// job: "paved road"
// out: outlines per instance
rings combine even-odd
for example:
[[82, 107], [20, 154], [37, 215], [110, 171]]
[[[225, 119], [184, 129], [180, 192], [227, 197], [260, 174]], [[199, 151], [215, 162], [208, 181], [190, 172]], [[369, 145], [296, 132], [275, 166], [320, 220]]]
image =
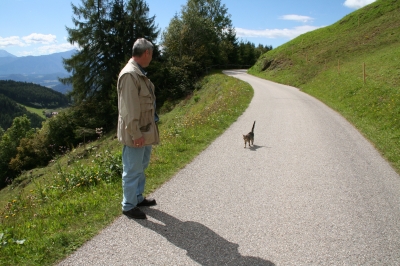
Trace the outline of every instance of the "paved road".
[[[318, 101], [295, 88], [277, 84], [250, 76], [243, 71], [226, 71], [225, 73], [250, 83], [256, 92], [248, 109], [229, 129], [172, 179], [151, 195], [157, 199], [159, 206], [144, 209], [150, 219], [143, 221], [131, 220], [122, 216], [93, 239], [59, 265], [400, 265], [400, 177], [361, 134], [342, 117]], [[249, 131], [256, 119], [254, 148], [243, 149], [242, 135]]]

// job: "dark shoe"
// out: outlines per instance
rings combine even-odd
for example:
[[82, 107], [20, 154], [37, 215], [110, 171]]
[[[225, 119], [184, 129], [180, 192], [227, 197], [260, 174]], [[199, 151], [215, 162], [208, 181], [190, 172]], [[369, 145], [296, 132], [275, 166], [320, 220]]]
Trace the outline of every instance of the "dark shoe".
[[123, 214], [129, 217], [129, 218], [138, 219], [145, 219], [147, 218], [145, 213], [141, 211], [138, 207], [136, 207], [128, 211], [123, 211]]
[[149, 198], [150, 199], [144, 198], [144, 200], [138, 204], [136, 205], [140, 207], [143, 206], [153, 206], [157, 204], [155, 199]]

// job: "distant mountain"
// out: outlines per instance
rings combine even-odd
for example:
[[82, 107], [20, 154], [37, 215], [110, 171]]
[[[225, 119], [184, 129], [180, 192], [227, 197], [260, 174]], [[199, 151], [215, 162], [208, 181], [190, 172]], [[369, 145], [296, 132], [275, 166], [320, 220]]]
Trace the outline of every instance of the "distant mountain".
[[59, 92], [53, 90], [49, 88], [32, 83], [12, 81], [13, 80], [0, 80], [0, 127], [4, 130], [8, 129], [12, 124], [14, 118], [24, 115], [27, 115], [31, 122], [31, 126], [35, 128], [40, 128], [44, 119], [34, 113], [29, 112], [24, 106], [46, 109], [53, 109], [66, 107], [69, 103], [67, 96]]
[[39, 56], [34, 56], [16, 57], [4, 50], [0, 50], [0, 80], [10, 80], [28, 82], [39, 84], [53, 89], [63, 93], [64, 93], [72, 88], [70, 87], [62, 85], [58, 80], [58, 78], [63, 78], [68, 76], [69, 74], [65, 69], [63, 65], [63, 59], [70, 58], [76, 51], [76, 50]]
[[4, 50], [1, 50], [0, 48], [0, 57], [16, 57], [16, 56], [11, 54]]
[[68, 98], [63, 94], [46, 87], [37, 84], [25, 82], [20, 82], [9, 80], [0, 80], [0, 93], [17, 102], [26, 106], [37, 108], [55, 108], [64, 107], [68, 105]]
[[12, 60], [8, 57], [0, 57], [0, 75], [21, 74], [25, 75], [36, 74], [40, 74], [67, 73], [62, 63], [62, 58], [70, 58], [74, 54], [76, 50], [72, 50], [66, 52], [50, 54], [51, 55], [34, 56], [16, 57], [12, 57]]

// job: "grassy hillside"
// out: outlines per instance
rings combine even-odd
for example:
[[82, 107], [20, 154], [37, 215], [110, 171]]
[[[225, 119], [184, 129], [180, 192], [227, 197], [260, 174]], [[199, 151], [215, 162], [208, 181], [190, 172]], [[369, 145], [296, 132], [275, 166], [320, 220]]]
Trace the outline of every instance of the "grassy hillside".
[[36, 108], [25, 106], [26, 109], [30, 112], [36, 114], [44, 119], [46, 118], [46, 117], [43, 112], [47, 110], [47, 109]]
[[297, 87], [319, 99], [340, 113], [360, 130], [392, 164], [396, 170], [400, 173], [400, 1], [394, 0], [379, 0], [348, 15], [333, 25], [304, 34], [289, 42], [261, 56], [256, 64], [249, 70], [251, 74], [277, 82]]
[[[30, 171], [18, 177], [12, 185], [0, 191], [0, 265], [51, 265], [63, 258], [95, 235], [104, 227], [121, 214], [121, 145], [114, 137], [116, 132], [110, 132], [97, 141], [75, 149], [54, 161], [47, 167]], [[147, 176], [145, 195], [152, 192], [188, 163], [236, 120], [248, 106], [253, 95], [251, 87], [246, 83], [222, 74], [213, 74], [206, 77], [196, 86], [198, 90], [174, 107], [172, 111], [161, 115], [159, 127], [161, 140], [161, 145], [155, 146], [153, 150], [150, 165], [146, 172]], [[238, 132], [238, 145], [241, 145], [241, 134]]]

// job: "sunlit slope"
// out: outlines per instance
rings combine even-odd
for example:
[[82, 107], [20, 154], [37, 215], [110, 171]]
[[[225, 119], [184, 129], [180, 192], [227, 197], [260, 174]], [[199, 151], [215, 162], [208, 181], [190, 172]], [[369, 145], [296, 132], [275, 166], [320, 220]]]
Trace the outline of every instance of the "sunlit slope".
[[400, 0], [379, 0], [346, 16], [335, 24], [304, 34], [289, 42], [261, 56], [255, 65], [249, 70], [251, 74], [277, 82], [294, 86], [318, 98], [342, 114], [360, 130], [365, 136], [371, 140], [381, 152], [395, 167], [399, 171], [400, 165]]

